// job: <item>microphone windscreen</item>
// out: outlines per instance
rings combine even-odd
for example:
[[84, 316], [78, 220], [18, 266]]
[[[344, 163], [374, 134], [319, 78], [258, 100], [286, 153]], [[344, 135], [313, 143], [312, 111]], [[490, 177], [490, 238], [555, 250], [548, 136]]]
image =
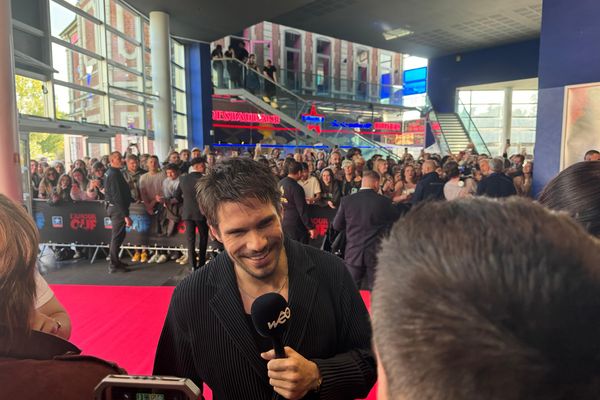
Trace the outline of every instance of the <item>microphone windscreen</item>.
[[282, 337], [287, 321], [291, 318], [291, 313], [287, 302], [284, 297], [277, 293], [267, 293], [256, 298], [251, 307], [251, 317], [256, 330], [263, 337], [277, 338]]

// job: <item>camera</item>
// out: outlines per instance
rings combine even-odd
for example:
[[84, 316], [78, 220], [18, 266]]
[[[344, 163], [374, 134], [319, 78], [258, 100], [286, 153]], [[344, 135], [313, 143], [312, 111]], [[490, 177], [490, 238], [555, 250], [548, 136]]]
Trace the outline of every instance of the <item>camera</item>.
[[200, 394], [200, 390], [190, 379], [164, 376], [143, 376], [121, 375], [108, 375], [95, 387], [95, 400], [195, 400], [199, 398]]

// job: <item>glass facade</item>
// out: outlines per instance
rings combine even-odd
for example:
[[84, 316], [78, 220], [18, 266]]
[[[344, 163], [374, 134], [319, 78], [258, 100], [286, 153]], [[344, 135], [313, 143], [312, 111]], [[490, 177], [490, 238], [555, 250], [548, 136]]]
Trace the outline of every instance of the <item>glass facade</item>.
[[[16, 75], [18, 107], [20, 114], [53, 118], [64, 120], [105, 125], [118, 129], [125, 127], [131, 136], [147, 136], [153, 131], [152, 108], [153, 97], [152, 93], [150, 36], [148, 20], [118, 0], [48, 0], [50, 19], [49, 29], [53, 72], [47, 81], [32, 78], [35, 74], [31, 76]], [[174, 114], [173, 118], [176, 137], [183, 139], [187, 137], [187, 117], [184, 46], [173, 39], [171, 45], [172, 79]]]

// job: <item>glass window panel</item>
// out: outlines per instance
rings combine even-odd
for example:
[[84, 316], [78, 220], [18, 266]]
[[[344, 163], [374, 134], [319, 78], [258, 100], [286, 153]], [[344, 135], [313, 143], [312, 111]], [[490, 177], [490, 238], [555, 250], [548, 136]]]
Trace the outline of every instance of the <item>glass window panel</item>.
[[102, 19], [100, 1], [98, 0], [65, 0], [66, 2], [99, 19]]
[[174, 110], [180, 113], [186, 114], [185, 113], [187, 112], [186, 103], [186, 97], [185, 92], [181, 92], [176, 90], [173, 90], [173, 98]]
[[185, 91], [186, 87], [185, 80], [185, 70], [174, 65], [172, 65], [172, 85], [177, 88]]
[[150, 34], [149, 29], [150, 31], [149, 23], [145, 21], [143, 21], [143, 43], [146, 48], [150, 48]]
[[518, 117], [522, 116], [533, 117], [537, 116], [537, 104], [521, 104], [517, 105], [513, 105], [512, 109], [512, 113], [513, 117]]
[[538, 100], [538, 93], [537, 89], [532, 91], [513, 91], [512, 100], [513, 104], [537, 104]]
[[44, 82], [30, 78], [18, 75], [15, 75], [15, 81], [16, 97], [18, 112], [22, 114], [44, 117], [48, 117], [49, 113], [47, 107], [46, 95], [47, 91]]
[[459, 98], [463, 104], [467, 105], [471, 104], [471, 91], [459, 91]]
[[52, 50], [53, 67], [59, 72], [54, 74], [54, 78], [94, 89], [103, 90], [102, 77], [100, 70], [100, 61], [96, 59], [54, 43], [52, 43]]
[[103, 96], [84, 91], [77, 90], [54, 84], [54, 92], [56, 108], [56, 118], [60, 119], [101, 124], [106, 124]]
[[143, 102], [144, 100], [143, 96], [136, 95], [135, 93], [127, 92], [129, 91], [120, 90], [117, 88], [111, 88], [109, 92], [111, 94], [117, 95], [123, 97], [125, 97], [135, 102]]
[[503, 104], [504, 100], [504, 91], [472, 91], [472, 98], [471, 102], [474, 104]]
[[99, 26], [90, 20], [75, 13], [51, 1], [50, 6], [51, 32], [54, 37], [58, 38], [80, 47], [98, 54], [102, 54], [101, 47], [99, 39], [100, 35]]
[[175, 114], [173, 120], [174, 126], [174, 130], [177, 135], [186, 136], [187, 136], [187, 117], [184, 115]]
[[188, 141], [185, 139], [179, 139], [179, 138], [174, 140], [175, 148], [176, 150], [180, 151], [188, 148]]
[[502, 114], [502, 104], [489, 104], [483, 105], [471, 104], [470, 112], [469, 112], [472, 118], [481, 117], [500, 117]]
[[331, 53], [331, 44], [329, 41], [325, 40], [317, 40], [317, 53], [319, 54], [326, 55], [330, 55]]
[[154, 130], [153, 117], [153, 107], [149, 106], [147, 106], [146, 109], [146, 126], [147, 130], [153, 131]]
[[110, 99], [111, 125], [129, 128], [130, 129], [144, 129], [144, 106], [115, 99]]
[[146, 84], [145, 88], [145, 92], [149, 94], [152, 94], [153, 89], [152, 80], [150, 76], [146, 76], [145, 83]]
[[513, 118], [511, 123], [512, 127], [517, 128], [535, 128], [536, 124], [536, 118]]
[[109, 59], [141, 72], [142, 70], [141, 51], [141, 47], [130, 42], [112, 33], [107, 31], [107, 55]]
[[285, 46], [287, 47], [299, 49], [301, 48], [301, 35], [294, 33], [290, 32], [286, 32], [285, 35]]
[[151, 53], [146, 51], [144, 51], [144, 71], [145, 75], [150, 76], [152, 75], [151, 60]]
[[502, 128], [502, 120], [497, 118], [472, 118], [473, 121], [478, 129], [481, 128]]
[[185, 57], [184, 46], [177, 41], [176, 40], [172, 40], [172, 60], [177, 64], [183, 67], [185, 66]]
[[107, 18], [106, 19], [107, 24], [128, 36], [138, 41], [141, 41], [140, 22], [140, 18], [129, 10], [113, 0], [106, 0], [106, 8], [107, 6], [106, 14]]
[[143, 84], [143, 80], [141, 76], [123, 69], [117, 67], [112, 65], [108, 65], [108, 71], [109, 81], [112, 86], [133, 90], [140, 92], [144, 92]]

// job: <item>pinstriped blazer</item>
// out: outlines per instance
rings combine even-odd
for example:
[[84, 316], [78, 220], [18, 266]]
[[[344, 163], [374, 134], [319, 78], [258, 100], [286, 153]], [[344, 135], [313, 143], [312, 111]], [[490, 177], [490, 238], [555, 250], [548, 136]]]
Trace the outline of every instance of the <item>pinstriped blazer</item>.
[[[181, 282], [174, 292], [157, 349], [153, 374], [188, 377], [201, 387], [204, 381], [212, 390], [214, 400], [236, 400], [271, 399], [273, 392], [267, 373], [266, 361], [262, 359], [245, 316], [231, 260], [226, 253], [222, 253], [216, 259]], [[292, 314], [284, 335], [283, 342], [318, 365], [323, 378], [320, 393], [308, 393], [305, 399], [352, 399], [366, 397], [376, 379], [376, 367], [371, 345], [371, 330], [368, 312], [349, 274], [340, 259], [332, 255], [285, 238], [284, 245], [288, 259], [289, 279], [289, 304]]]

